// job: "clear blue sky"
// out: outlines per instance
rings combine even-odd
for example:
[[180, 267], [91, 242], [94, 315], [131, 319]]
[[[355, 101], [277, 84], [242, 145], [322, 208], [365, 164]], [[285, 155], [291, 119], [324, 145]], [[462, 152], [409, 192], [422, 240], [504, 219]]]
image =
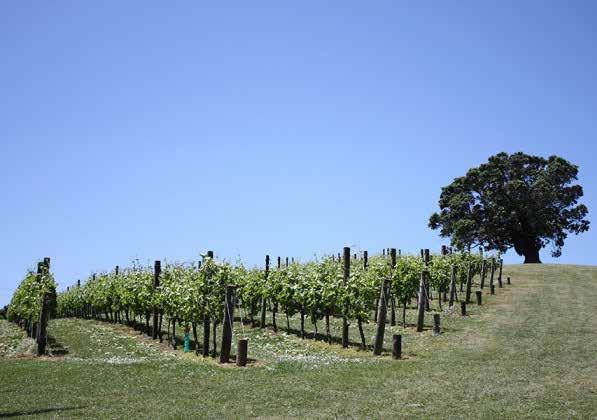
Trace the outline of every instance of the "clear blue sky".
[[[133, 258], [191, 260], [210, 248], [221, 258], [241, 257], [249, 264], [261, 263], [265, 254], [306, 258], [350, 245], [375, 252], [388, 245], [414, 252], [423, 247], [438, 249], [442, 241], [427, 226], [427, 219], [436, 208], [441, 187], [499, 151], [562, 156], [579, 165], [588, 209], [597, 212], [597, 78], [597, 3], [571, 1], [419, 2], [307, 1], [203, 2], [103, 1], [99, 2], [6, 0], [0, 3], [0, 174], [2, 181], [0, 260], [1, 267], [0, 304], [6, 304], [25, 271], [46, 255], [52, 257], [54, 273], [62, 287], [85, 278], [93, 271], [127, 265]], [[594, 264], [597, 237], [595, 225], [588, 233], [568, 240], [559, 263]], [[512, 251], [505, 257], [508, 262], [523, 261]], [[544, 249], [543, 261], [553, 261]]]

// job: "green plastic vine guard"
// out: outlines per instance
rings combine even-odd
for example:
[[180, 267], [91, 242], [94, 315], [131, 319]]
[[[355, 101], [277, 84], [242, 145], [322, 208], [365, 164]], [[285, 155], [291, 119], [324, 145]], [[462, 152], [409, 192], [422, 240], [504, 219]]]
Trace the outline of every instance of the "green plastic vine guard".
[[186, 352], [190, 351], [190, 342], [189, 329], [187, 326], [184, 331], [184, 344], [183, 351]]

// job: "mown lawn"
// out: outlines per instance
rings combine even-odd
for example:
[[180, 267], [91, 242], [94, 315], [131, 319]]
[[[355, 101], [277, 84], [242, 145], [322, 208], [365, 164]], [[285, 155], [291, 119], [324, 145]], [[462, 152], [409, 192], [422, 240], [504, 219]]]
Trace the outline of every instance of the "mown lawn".
[[[410, 327], [388, 327], [386, 349], [390, 344], [392, 331], [404, 334], [404, 360], [394, 361], [388, 357], [374, 358], [367, 352], [358, 351], [358, 336], [356, 325], [351, 326], [351, 339], [355, 344], [349, 351], [313, 339], [302, 341], [282, 328], [277, 334], [236, 326], [235, 334], [249, 336], [249, 356], [258, 360], [248, 368], [221, 367], [209, 359], [160, 347], [129, 328], [95, 321], [66, 319], [52, 321], [50, 328], [57, 357], [41, 359], [16, 358], [19, 332], [0, 320], [0, 416], [159, 418], [170, 417], [361, 417], [384, 418], [396, 417], [553, 418], [597, 418], [597, 267], [542, 265], [538, 266], [505, 266], [504, 276], [512, 276], [513, 284], [497, 290], [495, 296], [486, 296], [483, 307], [469, 306], [470, 316], [463, 319], [456, 313], [442, 312], [443, 334], [435, 338], [429, 330], [419, 334]], [[367, 325], [367, 339], [370, 344], [375, 326]], [[287, 322], [281, 313], [277, 324], [283, 328]], [[333, 324], [333, 335], [339, 336], [339, 322]], [[409, 309], [408, 323], [414, 322], [414, 312]], [[291, 319], [291, 327], [296, 329], [298, 320]], [[319, 333], [325, 329], [321, 321]]]

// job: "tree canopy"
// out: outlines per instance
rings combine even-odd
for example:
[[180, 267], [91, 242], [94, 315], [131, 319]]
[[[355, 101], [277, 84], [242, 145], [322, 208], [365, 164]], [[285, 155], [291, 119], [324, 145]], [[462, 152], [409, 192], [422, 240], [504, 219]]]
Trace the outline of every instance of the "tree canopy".
[[553, 257], [560, 257], [565, 240], [569, 233], [578, 234], [589, 230], [588, 211], [586, 206], [577, 202], [583, 195], [583, 188], [575, 183], [579, 168], [559, 156], [551, 156], [547, 159], [518, 152], [514, 154], [500, 153], [489, 158], [488, 162], [469, 170], [465, 176], [457, 178], [449, 185], [442, 188], [439, 203], [440, 212], [430, 216], [429, 227], [440, 230], [440, 236], [451, 238], [452, 245], [461, 249], [480, 246], [488, 250], [506, 251], [513, 247], [518, 255], [524, 255], [526, 263], [540, 263], [539, 250], [551, 244]]

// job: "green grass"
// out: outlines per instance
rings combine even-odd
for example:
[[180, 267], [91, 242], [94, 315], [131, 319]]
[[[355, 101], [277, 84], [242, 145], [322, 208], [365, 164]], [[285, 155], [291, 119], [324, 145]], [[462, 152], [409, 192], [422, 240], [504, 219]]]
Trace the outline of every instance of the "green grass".
[[[160, 417], [329, 417], [520, 418], [596, 418], [597, 411], [597, 267], [542, 265], [538, 266], [505, 266], [503, 276], [512, 276], [513, 284], [497, 290], [495, 296], [484, 295], [484, 307], [469, 306], [470, 316], [463, 319], [456, 313], [442, 312], [443, 334], [435, 338], [429, 330], [417, 334], [412, 328], [388, 327], [385, 348], [389, 348], [392, 332], [403, 333], [405, 360], [393, 361], [387, 356], [376, 358], [354, 346], [347, 350], [315, 340], [302, 340], [280, 328], [279, 334], [245, 327], [244, 333], [236, 324], [235, 334], [249, 336], [249, 356], [259, 360], [248, 368], [221, 367], [212, 360], [161, 347], [129, 328], [95, 321], [66, 319], [52, 321], [49, 330], [55, 341], [52, 347], [60, 357], [37, 359], [14, 358], [24, 334], [0, 320], [0, 346], [11, 349], [0, 353], [0, 415], [54, 417]], [[351, 341], [359, 343], [357, 329], [354, 323], [351, 327]], [[340, 320], [333, 320], [333, 336], [339, 336]], [[366, 333], [369, 344], [374, 331], [374, 325], [367, 325]], [[286, 326], [285, 316], [280, 313], [278, 326]], [[414, 322], [414, 311], [409, 310], [408, 323]], [[290, 324], [293, 329], [299, 325], [295, 316]], [[320, 334], [325, 328], [321, 321], [318, 326]]]
[[9, 323], [4, 320], [0, 320], [0, 358], [5, 357], [13, 357], [19, 354], [32, 354], [35, 350], [35, 343], [33, 339], [27, 338], [25, 332], [23, 331], [17, 326], [15, 324]]

